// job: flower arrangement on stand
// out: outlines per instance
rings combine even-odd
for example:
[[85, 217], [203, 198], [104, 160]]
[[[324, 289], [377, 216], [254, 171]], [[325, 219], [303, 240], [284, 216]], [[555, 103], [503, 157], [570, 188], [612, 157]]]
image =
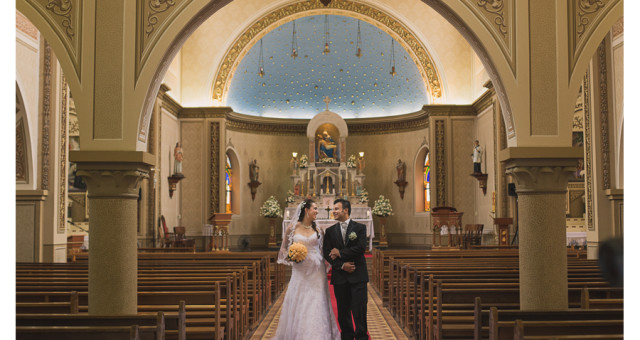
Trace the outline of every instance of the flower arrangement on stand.
[[385, 228], [386, 221], [386, 217], [393, 215], [392, 208], [389, 200], [382, 195], [380, 195], [378, 199], [374, 202], [374, 208], [372, 209], [372, 213], [380, 218], [381, 226], [380, 240], [379, 245], [382, 247], [387, 247], [388, 245], [386, 233]]
[[285, 201], [286, 203], [291, 204], [295, 202], [295, 199], [294, 194], [292, 190], [288, 190], [287, 193], [287, 195]]
[[269, 218], [269, 236], [268, 247], [271, 249], [276, 249], [277, 247], [275, 233], [275, 223], [277, 217], [282, 217], [282, 210], [278, 202], [274, 196], [270, 196], [264, 203], [259, 212], [261, 216]]
[[362, 190], [359, 196], [359, 199], [360, 203], [368, 203], [369, 199], [368, 197], [368, 193], [366, 189], [367, 188], [362, 188]]
[[355, 155], [351, 154], [347, 160], [346, 164], [347, 168], [356, 168], [356, 159]]
[[299, 160], [299, 167], [302, 168], [308, 168], [309, 166], [309, 160], [307, 155], [306, 154], [302, 154]]

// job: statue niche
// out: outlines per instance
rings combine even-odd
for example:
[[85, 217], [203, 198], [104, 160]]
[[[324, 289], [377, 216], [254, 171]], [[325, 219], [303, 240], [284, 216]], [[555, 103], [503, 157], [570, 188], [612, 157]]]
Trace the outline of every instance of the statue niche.
[[340, 135], [338, 129], [332, 124], [326, 123], [318, 127], [315, 134], [315, 161], [322, 163], [339, 163], [340, 159], [340, 146], [339, 148]]

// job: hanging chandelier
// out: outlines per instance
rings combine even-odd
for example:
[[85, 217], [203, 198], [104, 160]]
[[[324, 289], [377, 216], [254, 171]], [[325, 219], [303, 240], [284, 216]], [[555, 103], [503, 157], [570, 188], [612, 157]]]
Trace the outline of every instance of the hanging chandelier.
[[291, 53], [291, 57], [295, 59], [298, 55], [297, 33], [296, 28], [296, 24], [294, 19], [293, 22], [293, 29], [292, 36]]
[[260, 39], [260, 43], [259, 62], [259, 71], [258, 73], [261, 78], [263, 78], [265, 73], [264, 71], [263, 56], [263, 50], [262, 39]]
[[394, 44], [394, 40], [395, 39], [391, 38], [391, 43], [392, 41], [391, 48], [391, 57], [390, 61], [391, 69], [390, 73], [392, 76], [393, 77], [397, 74], [395, 70], [395, 59]]
[[330, 53], [329, 44], [329, 30], [328, 15], [325, 15], [325, 19], [324, 23], [325, 29], [324, 43], [324, 47], [323, 54], [327, 54]]
[[356, 54], [355, 54], [359, 59], [362, 55], [361, 46], [361, 37], [360, 24], [360, 20], [357, 20], [357, 39]]

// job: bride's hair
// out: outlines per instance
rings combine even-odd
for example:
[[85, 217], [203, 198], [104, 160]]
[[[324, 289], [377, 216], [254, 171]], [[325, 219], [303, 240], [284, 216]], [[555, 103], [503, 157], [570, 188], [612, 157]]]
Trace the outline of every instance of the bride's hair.
[[[301, 211], [299, 216], [298, 221], [301, 222], [303, 221], [306, 214], [306, 209], [310, 209], [313, 203], [316, 203], [311, 199], [309, 198], [304, 200], [301, 204]], [[312, 221], [312, 225], [311, 225], [313, 229], [316, 233], [319, 239], [320, 235], [317, 228], [315, 221]]]

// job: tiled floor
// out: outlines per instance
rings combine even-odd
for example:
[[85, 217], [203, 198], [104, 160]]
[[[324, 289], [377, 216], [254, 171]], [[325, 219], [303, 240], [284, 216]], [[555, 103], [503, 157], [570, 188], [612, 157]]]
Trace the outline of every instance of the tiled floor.
[[[382, 302], [369, 284], [368, 291], [369, 298], [368, 302], [367, 321], [369, 328], [369, 333], [372, 340], [381, 339], [408, 339], [407, 337], [386, 309], [382, 306]], [[269, 339], [275, 336], [278, 324], [280, 312], [282, 307], [282, 303], [285, 294], [283, 293], [273, 305], [250, 339], [252, 340], [265, 339]]]

